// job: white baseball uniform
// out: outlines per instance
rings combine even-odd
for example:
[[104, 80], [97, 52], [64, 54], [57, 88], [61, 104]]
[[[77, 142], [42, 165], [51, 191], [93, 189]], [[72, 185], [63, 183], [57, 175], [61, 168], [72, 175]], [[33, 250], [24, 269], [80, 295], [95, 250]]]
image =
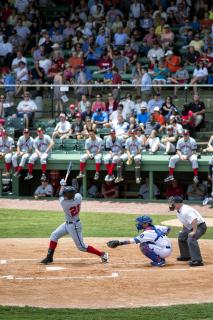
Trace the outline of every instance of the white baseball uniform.
[[21, 155], [16, 152], [12, 157], [12, 163], [14, 168], [16, 168], [18, 166], [18, 162], [17, 162], [19, 157], [21, 157], [21, 160], [19, 165], [22, 167], [24, 167], [25, 164], [31, 153], [33, 149], [34, 139], [31, 137], [29, 137], [26, 139], [25, 135], [23, 135], [18, 139], [17, 146], [21, 149], [19, 150], [25, 154]]
[[124, 148], [125, 143], [123, 138], [121, 137], [116, 137], [114, 141], [113, 141], [111, 136], [109, 136], [106, 140], [106, 148], [107, 150], [111, 150], [112, 153], [109, 153], [104, 156], [104, 163], [107, 164], [111, 162], [113, 163], [117, 163], [120, 161], [120, 157]]
[[[101, 163], [102, 158], [102, 154], [101, 151], [103, 147], [103, 141], [99, 136], [98, 138], [96, 135], [95, 140], [93, 140], [90, 138], [86, 139], [85, 144], [85, 149], [89, 151], [93, 156], [95, 160], [95, 163]], [[89, 158], [88, 154], [86, 153], [82, 155], [80, 161], [81, 162], [85, 163]]]
[[34, 193], [34, 195], [42, 195], [40, 194], [47, 196], [53, 196], [53, 188], [51, 184], [49, 184], [46, 186], [41, 185], [37, 187]]
[[2, 153], [6, 153], [4, 159], [5, 159], [5, 163], [11, 163], [12, 159], [12, 151], [8, 153], [5, 152], [7, 152], [13, 148], [14, 148], [14, 142], [13, 138], [12, 138], [8, 136], [4, 138], [2, 137], [0, 137], [0, 152]]
[[[126, 142], [125, 146], [126, 148], [130, 153], [135, 162], [136, 163], [140, 163], [142, 158], [141, 153], [139, 155], [138, 152], [141, 152], [142, 148], [142, 141], [137, 137], [134, 139], [131, 137], [127, 139]], [[122, 160], [125, 161], [129, 158], [128, 157], [127, 153], [124, 153], [121, 157]]]
[[[184, 155], [188, 156], [188, 160], [191, 162], [193, 170], [194, 169], [198, 168], [198, 166], [197, 155], [192, 153], [197, 150], [197, 144], [195, 140], [191, 137], [190, 136], [186, 142], [184, 139], [185, 138], [182, 138], [178, 140], [176, 149], [178, 150]], [[181, 160], [178, 154], [176, 154], [170, 158], [169, 165], [170, 168], [175, 168], [176, 163], [180, 161]]]
[[39, 136], [35, 138], [33, 148], [39, 150], [41, 154], [41, 155], [39, 158], [39, 155], [35, 152], [31, 155], [29, 159], [29, 163], [34, 164], [37, 159], [40, 158], [40, 159], [41, 164], [46, 164], [49, 153], [46, 153], [46, 151], [49, 146], [52, 142], [52, 140], [49, 136], [49, 135], [44, 134], [43, 137], [44, 138], [39, 138]]

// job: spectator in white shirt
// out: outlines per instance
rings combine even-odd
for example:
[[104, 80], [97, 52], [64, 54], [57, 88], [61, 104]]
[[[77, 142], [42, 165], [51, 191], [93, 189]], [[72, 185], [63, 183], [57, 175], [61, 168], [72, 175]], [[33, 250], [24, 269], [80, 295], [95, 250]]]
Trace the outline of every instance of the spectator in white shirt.
[[[191, 80], [190, 84], [201, 84], [206, 83], [208, 75], [208, 71], [203, 62], [199, 62], [195, 68], [193, 72], [193, 76]], [[196, 95], [198, 94], [197, 90], [197, 86], [195, 85], [193, 88], [195, 96]]]
[[44, 70], [46, 77], [48, 74], [48, 72], [50, 68], [52, 65], [52, 61], [49, 59], [44, 55], [42, 55], [40, 60], [39, 61], [39, 66]]
[[[18, 64], [18, 68], [16, 70], [16, 85], [17, 83], [16, 91], [16, 95], [18, 95], [23, 88], [23, 90], [24, 94], [25, 93], [27, 89], [26, 85], [29, 80], [29, 75], [28, 70], [26, 66], [25, 62], [21, 61]], [[24, 84], [24, 86], [21, 86], [21, 84]]]
[[21, 101], [19, 103], [17, 107], [18, 117], [24, 118], [25, 122], [25, 128], [29, 128], [30, 121], [31, 121], [34, 115], [34, 113], [37, 109], [37, 106], [35, 102], [31, 99], [30, 98], [30, 94], [27, 90], [24, 94], [24, 99]]
[[52, 138], [53, 139], [54, 139], [58, 137], [62, 140], [68, 138], [71, 131], [71, 126], [70, 122], [66, 120], [66, 115], [63, 113], [62, 112], [59, 116], [59, 122], [56, 126], [53, 133]]
[[13, 49], [12, 43], [8, 42], [8, 37], [4, 35], [2, 38], [2, 42], [0, 44], [0, 64], [2, 64], [4, 66], [10, 66], [11, 60], [11, 56]]
[[18, 67], [19, 62], [23, 61], [25, 64], [26, 66], [27, 64], [27, 60], [24, 56], [23, 58], [23, 54], [22, 51], [18, 50], [20, 51], [17, 51], [16, 56], [17, 57], [12, 60], [12, 70], [14, 70], [16, 72], [19, 66]]
[[26, 9], [29, 4], [29, 0], [15, 0], [14, 6], [17, 10], [17, 11], [19, 14], [24, 13]]

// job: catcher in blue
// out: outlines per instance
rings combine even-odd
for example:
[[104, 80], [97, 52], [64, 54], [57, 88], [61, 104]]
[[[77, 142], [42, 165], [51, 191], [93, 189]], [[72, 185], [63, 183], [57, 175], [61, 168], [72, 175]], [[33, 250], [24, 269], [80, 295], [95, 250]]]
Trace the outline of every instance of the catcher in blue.
[[170, 231], [170, 227], [157, 225], [155, 227], [152, 222], [152, 217], [145, 215], [143, 216], [139, 216], [136, 220], [136, 227], [138, 231], [143, 231], [139, 235], [131, 239], [122, 241], [116, 240], [112, 240], [107, 243], [108, 247], [112, 248], [116, 248], [118, 246], [132, 244], [139, 244], [141, 252], [147, 257], [151, 260], [151, 265], [154, 266], [161, 267], [165, 266], [165, 258], [171, 254], [172, 250], [172, 244], [167, 236]]

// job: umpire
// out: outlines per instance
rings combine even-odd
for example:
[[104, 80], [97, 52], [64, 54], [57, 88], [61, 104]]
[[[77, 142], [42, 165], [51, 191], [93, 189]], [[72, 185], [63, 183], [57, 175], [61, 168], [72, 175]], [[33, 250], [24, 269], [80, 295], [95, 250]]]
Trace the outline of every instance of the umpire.
[[178, 240], [180, 255], [177, 259], [179, 261], [187, 261], [192, 260], [188, 263], [192, 267], [203, 266], [203, 263], [198, 241], [199, 238], [206, 233], [207, 227], [205, 221], [202, 217], [198, 211], [187, 205], [183, 204], [183, 199], [179, 196], [174, 196], [169, 199], [170, 205], [169, 203], [170, 210], [177, 210], [177, 216], [180, 222], [182, 223], [183, 227], [182, 231], [179, 233]]

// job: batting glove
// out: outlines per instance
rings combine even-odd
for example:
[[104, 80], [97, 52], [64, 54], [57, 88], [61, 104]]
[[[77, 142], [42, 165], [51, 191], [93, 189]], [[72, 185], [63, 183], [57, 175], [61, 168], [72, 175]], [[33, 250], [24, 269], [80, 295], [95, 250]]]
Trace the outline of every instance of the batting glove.
[[62, 186], [66, 186], [66, 181], [63, 179], [60, 180], [60, 185]]

